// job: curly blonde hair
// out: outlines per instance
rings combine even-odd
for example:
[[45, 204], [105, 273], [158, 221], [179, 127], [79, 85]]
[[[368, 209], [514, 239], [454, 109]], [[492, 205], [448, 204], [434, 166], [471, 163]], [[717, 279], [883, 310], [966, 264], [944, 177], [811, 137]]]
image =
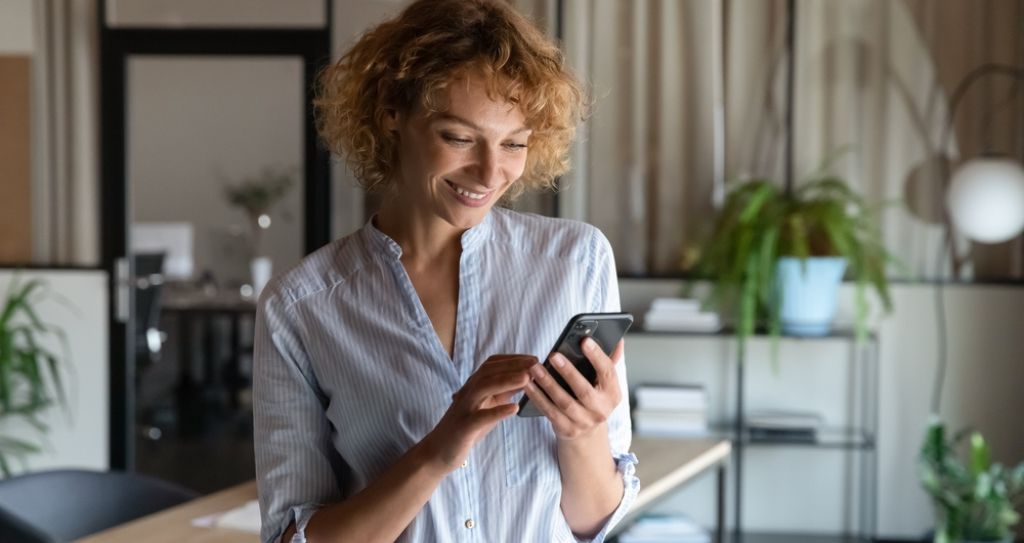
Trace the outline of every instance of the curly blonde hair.
[[418, 0], [406, 8], [400, 15], [369, 30], [344, 56], [321, 72], [314, 102], [318, 133], [331, 151], [344, 157], [365, 190], [382, 192], [389, 187], [397, 167], [397, 143], [392, 133], [384, 128], [387, 116], [395, 112], [410, 114], [418, 104], [430, 114], [444, 110], [443, 91], [453, 82], [473, 72], [483, 74], [489, 96], [518, 105], [531, 131], [524, 174], [505, 196], [514, 198], [526, 188], [553, 189], [555, 178], [569, 170], [569, 150], [577, 125], [586, 116], [587, 98], [580, 84], [566, 67], [561, 51], [533, 24], [504, 2], [493, 0]]

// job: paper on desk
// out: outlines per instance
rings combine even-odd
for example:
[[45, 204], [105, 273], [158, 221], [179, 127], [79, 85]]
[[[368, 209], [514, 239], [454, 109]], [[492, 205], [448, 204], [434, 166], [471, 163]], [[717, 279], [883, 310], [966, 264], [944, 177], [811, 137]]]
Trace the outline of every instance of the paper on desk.
[[197, 527], [216, 528], [224, 528], [259, 534], [261, 527], [261, 520], [258, 501], [252, 500], [237, 508], [227, 511], [193, 519], [192, 524]]

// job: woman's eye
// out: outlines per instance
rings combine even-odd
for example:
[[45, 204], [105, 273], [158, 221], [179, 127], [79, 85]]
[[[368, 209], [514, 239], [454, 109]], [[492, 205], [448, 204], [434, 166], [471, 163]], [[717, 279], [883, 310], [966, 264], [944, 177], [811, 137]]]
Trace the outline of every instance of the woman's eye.
[[527, 148], [527, 144], [514, 143], [510, 142], [505, 144], [506, 148], [513, 151], [517, 151], [522, 150]]
[[448, 134], [442, 134], [442, 138], [446, 141], [453, 144], [460, 145], [467, 145], [473, 142], [472, 140], [454, 135]]

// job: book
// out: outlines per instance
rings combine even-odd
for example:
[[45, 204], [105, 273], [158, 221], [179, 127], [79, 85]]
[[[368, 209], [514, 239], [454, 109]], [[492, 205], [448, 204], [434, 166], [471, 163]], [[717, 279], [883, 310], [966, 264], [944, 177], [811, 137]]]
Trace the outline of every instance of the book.
[[633, 410], [633, 422], [634, 430], [638, 435], [659, 436], [702, 436], [708, 433], [707, 417], [705, 411], [655, 411]]
[[707, 406], [707, 396], [703, 386], [682, 384], [675, 385], [667, 384], [654, 385], [650, 384], [640, 384], [634, 390], [635, 405], [637, 409], [642, 409], [666, 411], [675, 410], [705, 410]]
[[722, 327], [721, 318], [715, 313], [669, 314], [658, 313], [653, 311], [648, 311], [645, 315], [643, 321], [643, 329], [650, 331], [705, 332], [709, 333], [719, 331]]
[[650, 311], [658, 313], [662, 312], [673, 313], [696, 313], [700, 312], [700, 301], [692, 298], [682, 298], [660, 297], [653, 300], [650, 307]]
[[647, 515], [640, 518], [635, 523], [620, 534], [618, 539], [619, 543], [710, 543], [711, 537], [709, 533], [694, 521], [685, 515], [678, 514], [674, 515]]
[[751, 430], [755, 429], [767, 431], [817, 431], [821, 426], [823, 422], [821, 415], [813, 412], [786, 410], [760, 410], [748, 412], [744, 424]]

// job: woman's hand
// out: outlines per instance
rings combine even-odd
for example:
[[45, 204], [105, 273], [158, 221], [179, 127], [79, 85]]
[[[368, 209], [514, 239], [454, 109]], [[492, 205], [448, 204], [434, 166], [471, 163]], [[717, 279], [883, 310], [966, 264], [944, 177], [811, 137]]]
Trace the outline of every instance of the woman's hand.
[[438, 424], [422, 442], [432, 458], [441, 462], [448, 471], [458, 468], [464, 461], [475, 444], [494, 428], [501, 420], [515, 414], [519, 406], [511, 400], [530, 381], [529, 368], [540, 365], [534, 356], [515, 354], [504, 354], [489, 357], [453, 397], [453, 402]]
[[615, 367], [622, 357], [624, 343], [620, 340], [611, 357], [605, 354], [593, 339], [587, 337], [581, 345], [584, 354], [596, 370], [596, 383], [592, 386], [566, 357], [558, 353], [551, 355], [550, 360], [555, 369], [570, 386], [575, 395], [575, 399], [539, 364], [531, 368], [532, 381], [526, 384], [526, 394], [542, 413], [550, 420], [556, 436], [559, 440], [574, 440], [590, 436], [595, 431], [604, 428], [604, 424], [622, 398], [619, 382]]

